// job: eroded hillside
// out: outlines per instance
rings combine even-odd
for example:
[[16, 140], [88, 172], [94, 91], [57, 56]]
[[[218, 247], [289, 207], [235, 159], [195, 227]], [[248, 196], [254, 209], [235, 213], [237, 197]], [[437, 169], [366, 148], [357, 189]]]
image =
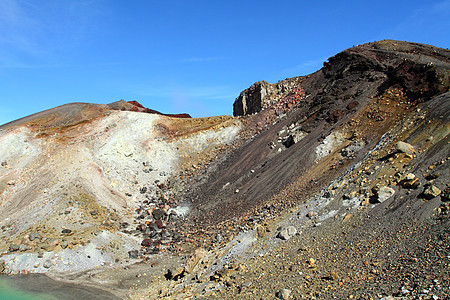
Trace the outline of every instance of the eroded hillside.
[[262, 298], [374, 298], [395, 297], [445, 299], [449, 294], [449, 188], [448, 160], [450, 51], [432, 46], [388, 40], [353, 47], [330, 58], [323, 68], [311, 75], [284, 80], [274, 84], [259, 82], [240, 94], [234, 105], [236, 118], [224, 116], [198, 119], [162, 115], [134, 103], [119, 102], [108, 105], [72, 104], [34, 115], [0, 127], [0, 166], [2, 272], [9, 273], [43, 272], [61, 280], [101, 287], [122, 298], [225, 298], [257, 299]]
[[[187, 209], [172, 201], [172, 193], [168, 185], [170, 176], [187, 164], [194, 164], [215, 151], [216, 147], [234, 140], [240, 128], [240, 122], [227, 117], [216, 117], [200, 119], [176, 118], [155, 114], [113, 109], [109, 106], [76, 103], [63, 106], [2, 126], [1, 145], [2, 165], [0, 171], [1, 204], [0, 211], [2, 229], [0, 246], [3, 252], [4, 268], [8, 273], [59, 271], [83, 271], [106, 264], [129, 263], [130, 251], [140, 251], [144, 236], [134, 232], [144, 206], [148, 216], [160, 212], [164, 214], [183, 215]], [[160, 248], [168, 247], [174, 242], [171, 236], [159, 237]], [[157, 222], [158, 232], [162, 225]]]

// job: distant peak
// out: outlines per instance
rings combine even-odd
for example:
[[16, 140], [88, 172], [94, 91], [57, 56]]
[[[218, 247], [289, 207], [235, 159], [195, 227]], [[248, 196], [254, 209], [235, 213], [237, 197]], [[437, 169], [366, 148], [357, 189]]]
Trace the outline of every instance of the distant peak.
[[121, 100], [108, 104], [109, 107], [116, 110], [129, 111], [141, 112], [155, 114], [161, 115], [178, 118], [191, 118], [190, 114], [185, 113], [177, 114], [167, 114], [151, 109], [147, 108], [142, 105], [137, 101], [133, 100], [134, 101], [126, 101], [121, 99]]

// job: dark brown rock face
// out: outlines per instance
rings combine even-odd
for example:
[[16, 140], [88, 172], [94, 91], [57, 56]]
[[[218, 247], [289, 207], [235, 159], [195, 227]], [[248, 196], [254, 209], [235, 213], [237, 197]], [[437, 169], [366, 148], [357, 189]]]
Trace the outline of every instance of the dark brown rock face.
[[[450, 83], [450, 75], [448, 71], [450, 63], [448, 50], [421, 44], [389, 40], [384, 40], [377, 42], [364, 44], [345, 50], [330, 58], [319, 71], [308, 76], [285, 79], [274, 84], [270, 84], [264, 81], [257, 82], [241, 93], [234, 103], [234, 116], [244, 116], [259, 112], [284, 99], [293, 89], [304, 89], [310, 101], [317, 95], [316, 103], [327, 110], [331, 102], [353, 100], [369, 88], [377, 87], [379, 94], [393, 87], [403, 91], [409, 99], [414, 100], [428, 98], [447, 91]], [[329, 117], [333, 122], [340, 117], [334, 114]], [[353, 104], [348, 103], [353, 110]]]

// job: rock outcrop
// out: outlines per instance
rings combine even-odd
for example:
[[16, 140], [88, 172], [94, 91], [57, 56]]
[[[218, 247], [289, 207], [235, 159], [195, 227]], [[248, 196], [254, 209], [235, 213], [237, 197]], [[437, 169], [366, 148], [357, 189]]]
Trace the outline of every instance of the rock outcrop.
[[136, 101], [127, 101], [121, 100], [108, 104], [108, 106], [116, 110], [143, 112], [154, 114], [163, 115], [171, 117], [180, 118], [190, 118], [192, 117], [188, 114], [184, 113], [178, 114], [164, 114], [155, 110], [150, 109], [143, 106], [138, 102]]
[[243, 116], [259, 112], [271, 106], [285, 96], [299, 88], [300, 78], [290, 78], [288, 79], [282, 80], [274, 84], [271, 84], [265, 81], [256, 82], [247, 89], [240, 93], [239, 97], [237, 97], [233, 105], [233, 116]]
[[[350, 110], [359, 102], [351, 101], [364, 92], [362, 83], [379, 86], [379, 92], [393, 86], [400, 90], [410, 99], [422, 99], [447, 91], [450, 82], [448, 50], [421, 44], [389, 40], [385, 40], [377, 42], [364, 44], [346, 50], [330, 58], [320, 71], [308, 76], [285, 79], [274, 84], [270, 84], [264, 81], [257, 82], [247, 89], [243, 91], [235, 101], [233, 107], [233, 116], [243, 116], [259, 112], [272, 106], [285, 98], [289, 93], [303, 87], [308, 96], [318, 96], [319, 104], [328, 106], [331, 101], [346, 101]], [[344, 111], [331, 111], [329, 117], [339, 119]], [[315, 84], [308, 89], [308, 82]], [[351, 83], [355, 82], [359, 83], [355, 85]]]

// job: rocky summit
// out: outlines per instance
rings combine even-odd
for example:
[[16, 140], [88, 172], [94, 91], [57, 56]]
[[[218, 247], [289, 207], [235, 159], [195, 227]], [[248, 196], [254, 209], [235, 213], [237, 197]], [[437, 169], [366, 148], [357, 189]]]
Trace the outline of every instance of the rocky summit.
[[450, 192], [449, 179], [450, 51], [428, 45], [390, 40], [385, 40], [352, 47], [328, 59], [323, 68], [310, 75], [285, 79], [277, 83], [257, 82], [239, 95], [233, 105], [233, 116], [190, 118], [188, 114], [166, 115], [144, 107], [137, 102], [118, 101], [107, 105], [80, 103], [67, 104], [0, 126], [0, 272], [9, 275], [40, 273], [46, 280], [96, 289], [96, 294], [111, 298], [132, 299], [417, 299], [448, 299], [450, 292]]

